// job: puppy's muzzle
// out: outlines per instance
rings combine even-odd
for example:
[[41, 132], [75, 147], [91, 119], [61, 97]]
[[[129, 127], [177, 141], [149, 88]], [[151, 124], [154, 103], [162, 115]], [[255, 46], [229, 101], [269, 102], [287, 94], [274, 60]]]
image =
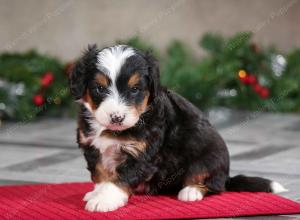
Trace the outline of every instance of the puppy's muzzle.
[[120, 124], [124, 121], [125, 117], [126, 116], [118, 113], [112, 113], [111, 115], [110, 113], [111, 123], [112, 124]]

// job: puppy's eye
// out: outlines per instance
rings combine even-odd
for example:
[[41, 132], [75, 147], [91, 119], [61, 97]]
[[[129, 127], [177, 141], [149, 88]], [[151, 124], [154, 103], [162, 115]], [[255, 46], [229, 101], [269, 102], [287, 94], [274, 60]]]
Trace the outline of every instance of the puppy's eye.
[[137, 87], [133, 87], [132, 86], [131, 91], [132, 94], [136, 94], [141, 90]]
[[106, 92], [106, 88], [100, 85], [98, 85], [95, 89], [98, 94], [101, 94]]

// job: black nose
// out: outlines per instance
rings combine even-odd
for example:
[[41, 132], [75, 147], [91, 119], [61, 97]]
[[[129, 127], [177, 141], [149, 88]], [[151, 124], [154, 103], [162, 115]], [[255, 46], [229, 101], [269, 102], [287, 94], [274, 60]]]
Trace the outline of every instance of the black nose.
[[123, 122], [125, 117], [126, 116], [122, 116], [118, 114], [112, 114], [110, 115], [111, 119], [111, 123], [115, 124], [119, 124]]

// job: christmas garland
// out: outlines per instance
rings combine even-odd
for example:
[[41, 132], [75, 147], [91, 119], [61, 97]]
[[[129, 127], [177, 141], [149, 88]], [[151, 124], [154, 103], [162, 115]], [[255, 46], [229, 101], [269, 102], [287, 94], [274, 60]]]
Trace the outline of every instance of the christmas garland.
[[[196, 58], [190, 53], [190, 49], [181, 42], [175, 41], [168, 46], [167, 55], [160, 59], [161, 69], [161, 78], [163, 84], [181, 94], [203, 110], [209, 109], [218, 106], [222, 106], [230, 108], [257, 111], [294, 112], [300, 112], [300, 49], [298, 48], [285, 54], [280, 53], [275, 47], [265, 47], [251, 41], [252, 33], [237, 33], [236, 35], [226, 38], [218, 34], [207, 34], [199, 41], [201, 48], [205, 50], [207, 55], [201, 59]], [[145, 50], [146, 45], [139, 38], [136, 37], [123, 42]]]
[[[252, 42], [250, 33], [239, 33], [227, 39], [217, 34], [205, 34], [200, 42], [201, 47], [207, 52], [206, 56], [200, 59], [196, 58], [182, 42], [176, 41], [172, 42], [168, 48], [165, 56], [160, 55], [154, 48], [137, 37], [117, 42], [128, 44], [143, 50], [153, 49], [155, 55], [160, 60], [162, 84], [176, 91], [204, 110], [217, 106], [224, 106], [230, 108], [263, 111], [300, 112], [300, 61], [300, 48], [282, 55], [275, 47], [264, 47]], [[43, 115], [51, 116], [72, 115], [74, 110], [74, 103], [69, 93], [67, 82], [68, 74], [72, 67], [72, 63], [64, 64], [59, 60], [50, 56], [40, 54], [35, 51], [31, 51], [24, 53], [6, 53], [0, 54], [0, 118], [27, 121]]]
[[39, 54], [35, 51], [30, 51], [26, 53], [5, 53], [0, 56], [0, 118], [8, 118], [23, 121], [31, 120], [38, 116], [45, 115], [45, 114], [50, 115], [57, 116], [65, 114], [69, 114], [67, 109], [69, 109], [72, 103], [67, 86], [67, 76], [65, 66], [58, 59], [48, 56]]

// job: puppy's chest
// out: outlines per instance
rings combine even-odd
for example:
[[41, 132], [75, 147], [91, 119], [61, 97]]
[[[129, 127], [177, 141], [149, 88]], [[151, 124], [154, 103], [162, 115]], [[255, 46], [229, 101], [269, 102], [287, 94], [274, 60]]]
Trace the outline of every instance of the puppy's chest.
[[101, 163], [104, 168], [109, 171], [114, 173], [117, 166], [126, 160], [129, 155], [136, 157], [145, 150], [146, 146], [145, 141], [139, 141], [134, 138], [130, 137], [122, 137], [105, 133], [104, 133], [94, 139], [92, 143], [100, 151], [101, 157]]
[[116, 138], [103, 136], [99, 136], [94, 139], [93, 144], [99, 151], [101, 155], [101, 161], [100, 161], [103, 168], [113, 173], [114, 173], [117, 166], [126, 159], [126, 154], [125, 156], [123, 152], [122, 154], [121, 148], [124, 143], [124, 141], [122, 141]]

